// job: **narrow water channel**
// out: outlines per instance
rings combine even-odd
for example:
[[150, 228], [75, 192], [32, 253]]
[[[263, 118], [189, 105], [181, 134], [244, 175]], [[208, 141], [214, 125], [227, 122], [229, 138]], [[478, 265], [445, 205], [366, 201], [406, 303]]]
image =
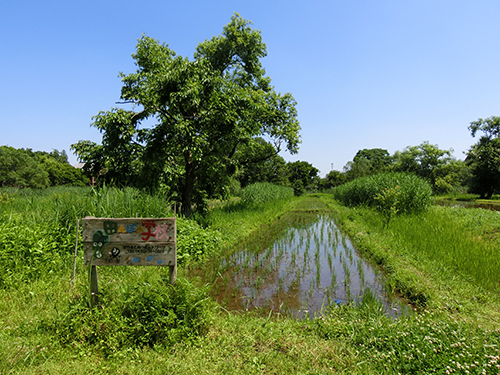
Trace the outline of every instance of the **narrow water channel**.
[[383, 275], [356, 251], [348, 237], [342, 234], [331, 217], [325, 214], [306, 214], [273, 233], [276, 237], [271, 240], [263, 241], [253, 240], [243, 245], [241, 249], [228, 258], [219, 260], [212, 295], [223, 305], [232, 310], [243, 310], [261, 308], [300, 318], [307, 316], [311, 317], [325, 310], [327, 306], [359, 303], [366, 294], [379, 300], [388, 315], [397, 316], [405, 309], [398, 301], [389, 296], [384, 285]]

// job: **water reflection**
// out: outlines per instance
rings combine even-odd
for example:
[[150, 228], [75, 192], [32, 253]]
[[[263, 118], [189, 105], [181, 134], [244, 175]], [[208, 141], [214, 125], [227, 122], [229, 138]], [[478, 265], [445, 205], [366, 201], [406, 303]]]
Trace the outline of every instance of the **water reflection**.
[[300, 221], [289, 224], [279, 235], [279, 239], [267, 244], [255, 240], [230, 257], [219, 261], [213, 294], [215, 298], [229, 309], [245, 310], [258, 307], [271, 310], [295, 317], [313, 316], [332, 304], [359, 303], [367, 290], [379, 299], [388, 315], [398, 316], [404, 307], [389, 297], [384, 286], [383, 275], [358, 254], [348, 237], [344, 236], [335, 224], [332, 218], [326, 215], [308, 214], [306, 219], [303, 214]]

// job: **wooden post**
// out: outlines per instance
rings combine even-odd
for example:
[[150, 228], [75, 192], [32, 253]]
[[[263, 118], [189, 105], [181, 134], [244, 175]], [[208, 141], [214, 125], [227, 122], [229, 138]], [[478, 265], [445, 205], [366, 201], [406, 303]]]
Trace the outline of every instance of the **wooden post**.
[[78, 241], [79, 227], [79, 223], [80, 219], [77, 220], [76, 233], [75, 249], [74, 256], [73, 274], [72, 283], [72, 287], [74, 287], [75, 280], [76, 274], [76, 267], [77, 257]]
[[175, 281], [177, 276], [177, 269], [176, 265], [172, 266], [169, 266], [169, 280], [170, 284], [175, 285]]
[[90, 268], [90, 303], [91, 307], [93, 307], [97, 306], [99, 301], [98, 294], [98, 286], [97, 271], [97, 267], [93, 265]]

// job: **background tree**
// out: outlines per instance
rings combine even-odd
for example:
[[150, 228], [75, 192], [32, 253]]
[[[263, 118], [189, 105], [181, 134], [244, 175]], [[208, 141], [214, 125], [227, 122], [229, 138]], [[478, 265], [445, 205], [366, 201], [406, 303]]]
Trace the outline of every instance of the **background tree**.
[[0, 186], [24, 187], [39, 188], [44, 188], [50, 185], [48, 174], [41, 166], [39, 160], [35, 158], [33, 152], [29, 149], [17, 149], [6, 146], [0, 146]]
[[392, 159], [388, 151], [384, 149], [378, 148], [374, 148], [372, 149], [363, 149], [358, 151], [354, 157], [353, 162], [356, 163], [360, 162], [361, 160], [365, 160], [369, 161], [369, 173], [374, 174], [382, 172], [387, 170], [391, 163]]
[[43, 188], [50, 186], [63, 185], [83, 186], [88, 181], [80, 170], [71, 166], [68, 161], [65, 151], [60, 152], [56, 149], [51, 152], [33, 151], [30, 149], [17, 149], [6, 146], [0, 146], [0, 186]]
[[[201, 205], [207, 197], [224, 193], [236, 168], [234, 157], [239, 144], [253, 142], [255, 137], [263, 136], [270, 140], [277, 152], [283, 148], [294, 154], [298, 149], [300, 128], [297, 118], [296, 103], [291, 93], [279, 94], [272, 87], [260, 61], [267, 53], [259, 31], [251, 28], [250, 22], [235, 14], [224, 28], [222, 34], [199, 44], [192, 60], [179, 56], [166, 45], [146, 36], [139, 39], [134, 57], [137, 72], [127, 75], [121, 74], [123, 85], [120, 98], [125, 102], [133, 104], [137, 111], [114, 110], [99, 113], [94, 119], [93, 125], [99, 128], [103, 134], [103, 144], [100, 152], [90, 149], [80, 153], [82, 142], [73, 146], [80, 160], [96, 165], [100, 163], [107, 174], [113, 173], [122, 181], [127, 170], [135, 173], [134, 158], [141, 158], [138, 167], [142, 176], [137, 180], [154, 189], [163, 187], [178, 195], [182, 205], [182, 214], [190, 216], [193, 203]], [[145, 119], [154, 119], [156, 123], [148, 128]], [[90, 156], [96, 156], [99, 160], [92, 160]]]
[[318, 176], [319, 170], [309, 163], [305, 161], [296, 161], [287, 163], [288, 174], [288, 178], [291, 185], [294, 189], [294, 193], [298, 196], [302, 194], [307, 190], [312, 190], [316, 188], [319, 181], [319, 177]]
[[364, 158], [361, 158], [356, 161], [351, 161], [347, 162], [343, 168], [343, 172], [349, 182], [350, 181], [362, 177], [367, 176], [371, 174], [370, 169], [371, 171], [371, 164], [369, 160]]
[[408, 146], [402, 152], [396, 151], [393, 156], [393, 161], [392, 170], [400, 172], [409, 172], [425, 179], [434, 187], [435, 187], [436, 178], [440, 177], [438, 171], [443, 171], [443, 167], [455, 160], [452, 155], [453, 150], [443, 150], [438, 148], [438, 145], [432, 145], [427, 141], [426, 141], [417, 146]]
[[357, 152], [352, 161], [349, 161], [344, 167], [344, 174], [348, 181], [361, 177], [382, 172], [387, 170], [392, 160], [387, 150], [378, 148], [372, 149], [362, 149]]
[[330, 189], [348, 182], [348, 180], [346, 174], [342, 172], [336, 170], [332, 170], [326, 175], [324, 179], [321, 180], [321, 188], [324, 189]]
[[486, 119], [480, 118], [476, 121], [471, 122], [469, 127], [472, 137], [475, 137], [478, 132], [484, 133], [479, 139], [477, 143], [473, 145], [467, 154], [466, 163], [470, 166], [471, 170], [470, 192], [480, 194], [481, 198], [485, 198], [490, 199], [493, 194], [500, 192], [500, 117], [493, 116]]
[[288, 170], [284, 158], [277, 154], [273, 145], [267, 142], [262, 137], [257, 137], [248, 144], [242, 144], [239, 146], [235, 156], [239, 169], [237, 174], [237, 178], [240, 182], [242, 188], [256, 182], [269, 182], [278, 185], [285, 186], [289, 184], [288, 177]]

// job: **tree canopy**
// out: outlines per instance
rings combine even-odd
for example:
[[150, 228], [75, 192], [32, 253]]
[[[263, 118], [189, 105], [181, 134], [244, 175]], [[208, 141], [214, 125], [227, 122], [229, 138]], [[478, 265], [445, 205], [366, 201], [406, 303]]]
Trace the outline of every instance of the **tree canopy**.
[[83, 186], [88, 182], [80, 170], [73, 167], [69, 164], [65, 151], [60, 152], [56, 149], [51, 152], [33, 151], [30, 149], [17, 149], [7, 146], [0, 146], [0, 187], [16, 187], [45, 188], [49, 186], [64, 185], [70, 185]]
[[319, 170], [312, 165], [312, 164], [305, 161], [296, 161], [287, 163], [288, 175], [288, 179], [294, 190], [295, 195], [300, 196], [307, 189], [313, 190], [318, 182], [319, 178], [318, 176]]
[[495, 193], [500, 192], [500, 117], [493, 116], [486, 119], [481, 118], [476, 121], [471, 122], [469, 128], [474, 138], [479, 131], [483, 133], [476, 144], [474, 144], [468, 152], [466, 162], [470, 166], [472, 175], [470, 184], [471, 192], [480, 194], [482, 198], [490, 198]]
[[201, 208], [206, 197], [224, 195], [231, 175], [236, 169], [234, 156], [239, 147], [256, 142], [257, 137], [262, 137], [269, 141], [276, 151], [285, 150], [295, 154], [298, 150], [300, 125], [297, 119], [296, 102], [290, 93], [283, 94], [276, 92], [261, 63], [267, 52], [260, 31], [253, 29], [250, 22], [235, 14], [224, 28], [222, 34], [198, 44], [192, 60], [179, 56], [165, 44], [146, 36], [141, 37], [132, 56], [137, 67], [136, 72], [127, 75], [120, 73], [123, 84], [120, 97], [122, 102], [133, 104], [133, 110], [117, 109], [98, 113], [91, 123], [103, 133], [102, 145], [81, 141], [72, 146], [79, 158], [88, 165], [88, 170], [101, 174], [101, 179], [123, 184], [139, 184], [152, 189], [163, 188], [179, 198], [183, 215], [190, 216], [193, 203]]

